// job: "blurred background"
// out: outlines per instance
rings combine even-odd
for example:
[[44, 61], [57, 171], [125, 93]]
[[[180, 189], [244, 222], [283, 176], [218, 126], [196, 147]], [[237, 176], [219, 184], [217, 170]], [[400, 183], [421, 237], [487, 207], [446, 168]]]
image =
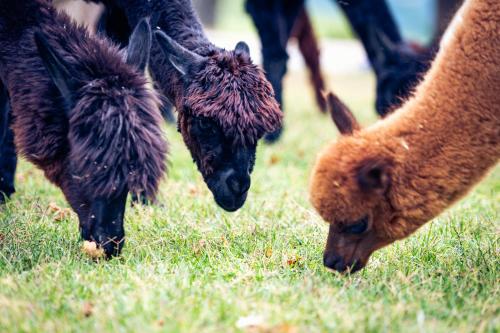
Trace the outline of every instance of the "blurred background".
[[[307, 0], [306, 5], [317, 35], [320, 40], [321, 58], [321, 64], [324, 72], [329, 74], [338, 75], [369, 71], [370, 69], [364, 50], [353, 34], [345, 17], [340, 10], [334, 0]], [[250, 16], [246, 13], [244, 4], [246, 0], [193, 0], [197, 11], [212, 41], [217, 45], [230, 49], [240, 40], [246, 41], [250, 45], [254, 62], [261, 63], [260, 42]], [[387, 0], [390, 8], [405, 39], [423, 45], [430, 43], [438, 28], [437, 24], [438, 0]], [[288, 68], [291, 72], [304, 70], [305, 64], [296, 44], [292, 42], [287, 46], [290, 57]]]
[[[404, 37], [424, 44], [430, 40], [435, 29], [435, 20], [437, 9], [436, 0], [388, 0], [389, 5], [403, 33]], [[236, 32], [253, 32], [254, 28], [250, 19], [246, 14], [244, 10], [244, 0], [194, 0], [197, 10], [204, 23], [207, 27]], [[322, 37], [348, 39], [353, 38], [347, 22], [342, 14], [333, 0], [307, 0], [307, 7], [312, 18], [317, 34]]]
[[[307, 0], [306, 5], [317, 35], [320, 40], [321, 55], [321, 63], [325, 72], [332, 74], [342, 74], [370, 70], [363, 48], [353, 35], [346, 19], [342, 14], [334, 0]], [[260, 44], [255, 28], [250, 17], [245, 11], [244, 0], [192, 0], [209, 36], [216, 45], [231, 49], [238, 41], [243, 40], [249, 44], [255, 63], [261, 63]], [[439, 0], [387, 0], [391, 10], [399, 26], [405, 40], [425, 45], [431, 41], [438, 27], [436, 21]], [[85, 4], [80, 0], [55, 0], [55, 3], [66, 10], [80, 22], [84, 22], [92, 26], [96, 21], [96, 14], [101, 10], [99, 6]], [[302, 70], [304, 66], [303, 60], [299, 53], [296, 45], [292, 41], [288, 48], [290, 59], [288, 66], [290, 71]]]

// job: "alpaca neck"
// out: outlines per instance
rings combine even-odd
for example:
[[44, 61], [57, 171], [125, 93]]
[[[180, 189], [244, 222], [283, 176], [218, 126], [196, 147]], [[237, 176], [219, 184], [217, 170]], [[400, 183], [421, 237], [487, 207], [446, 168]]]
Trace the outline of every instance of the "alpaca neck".
[[463, 21], [456, 29], [452, 38], [439, 53], [429, 73], [417, 91], [415, 97], [386, 121], [374, 126], [383, 132], [378, 132], [379, 140], [388, 140], [398, 161], [392, 196], [393, 205], [407, 220], [419, 225], [436, 216], [451, 204], [466, 194], [468, 190], [482, 178], [488, 170], [496, 164], [500, 156], [500, 33], [500, 3], [496, 0], [474, 0], [468, 2], [464, 12]]

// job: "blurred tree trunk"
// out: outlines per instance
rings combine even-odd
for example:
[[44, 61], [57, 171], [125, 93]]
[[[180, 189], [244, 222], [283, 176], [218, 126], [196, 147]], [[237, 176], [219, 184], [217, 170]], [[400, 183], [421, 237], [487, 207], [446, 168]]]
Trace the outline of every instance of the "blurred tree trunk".
[[216, 6], [217, 0], [193, 0], [193, 3], [200, 18], [204, 26], [211, 27], [215, 26], [216, 12]]

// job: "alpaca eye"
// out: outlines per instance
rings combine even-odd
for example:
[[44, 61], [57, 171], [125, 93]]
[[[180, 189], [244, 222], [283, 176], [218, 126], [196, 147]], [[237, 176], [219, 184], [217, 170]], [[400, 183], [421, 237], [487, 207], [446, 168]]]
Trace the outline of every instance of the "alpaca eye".
[[208, 119], [198, 118], [197, 125], [200, 130], [204, 132], [215, 132], [213, 123], [209, 120]]
[[343, 234], [344, 233], [356, 235], [357, 234], [361, 234], [365, 232], [368, 226], [368, 216], [367, 216], [353, 224], [349, 225], [342, 229]]

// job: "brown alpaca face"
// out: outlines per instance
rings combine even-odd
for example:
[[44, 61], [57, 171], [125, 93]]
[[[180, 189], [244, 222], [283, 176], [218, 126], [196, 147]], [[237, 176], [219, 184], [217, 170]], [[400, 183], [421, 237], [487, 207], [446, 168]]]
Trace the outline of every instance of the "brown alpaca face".
[[177, 101], [179, 130], [198, 168], [218, 205], [228, 211], [234, 211], [240, 208], [246, 200], [251, 181], [250, 176], [254, 166], [257, 143], [266, 133], [273, 131], [281, 126], [282, 115], [274, 96], [272, 88], [261, 70], [251, 63], [248, 47], [242, 42], [238, 43], [234, 51], [214, 50], [212, 55], [203, 57], [182, 47], [162, 32], [154, 32], [162, 49], [172, 65], [181, 76], [183, 84], [183, 97], [181, 102]]
[[326, 247], [324, 253], [324, 265], [329, 268], [341, 272], [349, 271], [354, 272], [365, 266], [371, 254], [376, 250], [395, 240], [385, 227], [395, 216], [392, 211], [389, 199], [387, 195], [390, 188], [390, 163], [386, 160], [373, 157], [363, 158], [364, 151], [358, 150], [349, 143], [342, 140], [332, 147], [330, 147], [319, 157], [312, 176], [311, 189], [311, 200], [313, 205], [325, 221], [330, 224], [329, 232]]
[[311, 180], [311, 202], [323, 219], [331, 225], [324, 254], [324, 263], [326, 267], [341, 272], [349, 271], [353, 272], [363, 268], [374, 251], [398, 239], [402, 235], [395, 233], [399, 218], [392, 207], [389, 195], [391, 187], [391, 170], [394, 163], [390, 156], [370, 150], [372, 146], [366, 144], [354, 134], [359, 128], [352, 115], [340, 102], [330, 95], [329, 100], [335, 122], [344, 136], [338, 142], [327, 148], [318, 158]]

